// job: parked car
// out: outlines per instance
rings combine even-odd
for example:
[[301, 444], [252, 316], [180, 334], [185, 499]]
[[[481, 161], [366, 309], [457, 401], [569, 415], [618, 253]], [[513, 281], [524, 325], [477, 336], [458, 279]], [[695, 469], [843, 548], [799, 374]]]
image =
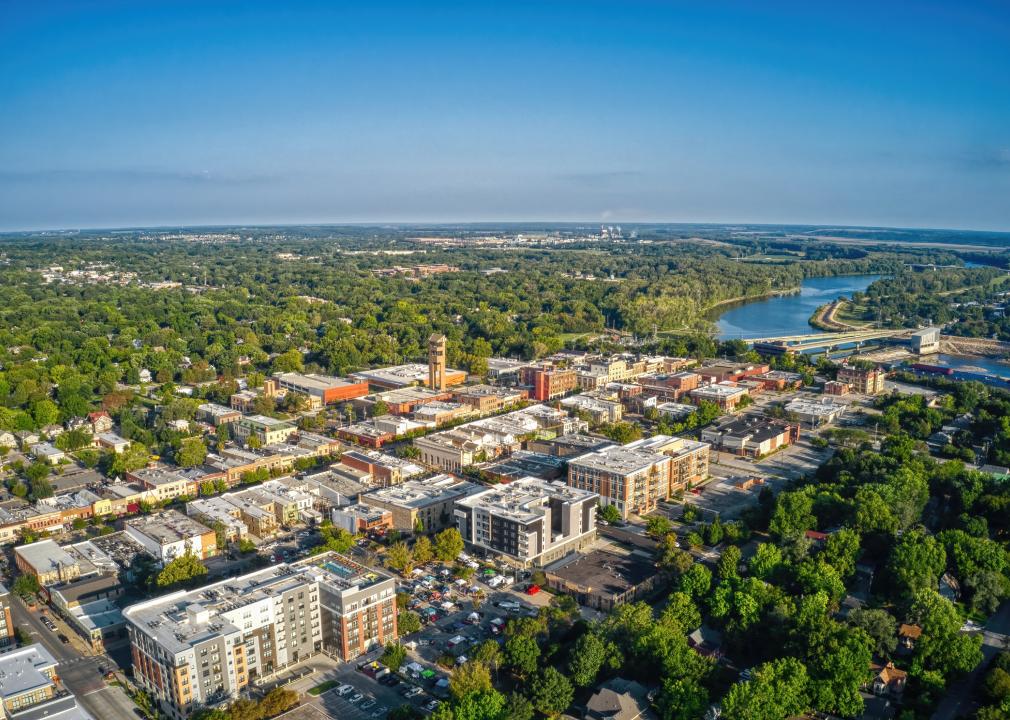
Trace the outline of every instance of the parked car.
[[371, 716], [374, 718], [380, 718], [385, 716], [389, 709], [385, 706], [382, 706], [372, 712]]
[[369, 699], [360, 705], [362, 710], [367, 710], [373, 707], [377, 704], [375, 699]]
[[59, 633], [58, 637], [60, 641], [64, 644], [68, 644], [70, 643], [70, 639], [64, 634], [63, 633]]
[[335, 689], [336, 694], [339, 696], [344, 696], [354, 691], [354, 687], [349, 684], [343, 684]]
[[357, 703], [361, 701], [364, 697], [361, 693], [356, 693], [348, 699], [348, 702], [353, 703]]

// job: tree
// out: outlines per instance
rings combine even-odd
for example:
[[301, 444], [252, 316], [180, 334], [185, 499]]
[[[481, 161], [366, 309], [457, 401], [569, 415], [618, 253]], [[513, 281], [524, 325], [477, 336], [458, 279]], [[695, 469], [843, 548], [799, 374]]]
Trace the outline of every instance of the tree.
[[195, 467], [201, 465], [204, 461], [207, 455], [207, 449], [202, 439], [195, 437], [184, 439], [181, 444], [176, 457], [177, 464], [183, 467]]
[[418, 614], [411, 611], [402, 611], [398, 614], [397, 623], [400, 636], [411, 634], [417, 632], [421, 629], [421, 623]]
[[12, 587], [14, 593], [26, 601], [31, 599], [39, 592], [40, 588], [37, 578], [33, 575], [23, 574], [16, 579]]
[[193, 554], [188, 552], [170, 561], [158, 575], [156, 581], [156, 585], [163, 588], [176, 586], [184, 584], [196, 578], [205, 576], [208, 572], [206, 566]]
[[797, 659], [789, 657], [765, 663], [754, 669], [750, 680], [733, 685], [722, 701], [723, 717], [727, 720], [780, 720], [805, 713], [809, 708], [807, 668]]
[[647, 517], [646, 528], [646, 534], [656, 539], [662, 538], [671, 532], [671, 524], [669, 519], [664, 516], [658, 515]]
[[853, 574], [860, 551], [860, 537], [858, 533], [850, 528], [843, 528], [829, 535], [825, 543], [824, 548], [821, 554], [824, 561], [834, 567], [842, 578], [849, 578]]
[[469, 695], [480, 693], [488, 693], [492, 691], [491, 679], [488, 667], [482, 663], [471, 660], [454, 669], [449, 679], [449, 690], [454, 699], [459, 700]]
[[808, 493], [801, 491], [783, 491], [777, 496], [775, 506], [768, 529], [778, 538], [784, 540], [796, 538], [816, 525], [816, 519], [813, 514], [813, 504], [812, 499]]
[[457, 528], [448, 528], [435, 535], [434, 552], [436, 558], [445, 562], [455, 560], [464, 549], [464, 542]]
[[701, 615], [693, 599], [686, 592], [678, 591], [670, 594], [666, 605], [661, 614], [660, 619], [664, 624], [675, 623], [678, 630], [687, 633], [700, 627], [702, 623]]
[[576, 685], [582, 687], [588, 687], [594, 683], [601, 668], [607, 657], [607, 650], [604, 641], [594, 633], [588, 632], [579, 637], [572, 647], [569, 658], [568, 667], [572, 682]]
[[705, 599], [711, 587], [712, 581], [712, 573], [707, 567], [697, 562], [689, 568], [685, 573], [681, 575], [679, 582], [679, 589], [693, 598], [695, 602], [699, 602]]
[[390, 710], [387, 716], [387, 720], [423, 720], [424, 716], [416, 707], [408, 703], [405, 703]]
[[913, 655], [912, 669], [915, 674], [934, 669], [946, 677], [958, 672], [969, 672], [982, 661], [982, 635], [968, 635], [960, 632], [962, 622], [955, 606], [932, 589], [920, 589], [912, 595], [911, 615], [922, 628], [922, 633], [916, 642]]
[[397, 672], [405, 660], [407, 655], [406, 649], [400, 642], [386, 644], [383, 654], [380, 659], [383, 664], [390, 668], [390, 671]]
[[615, 525], [621, 523], [623, 519], [620, 511], [615, 505], [608, 504], [604, 505], [599, 505], [597, 512], [598, 518], [610, 524]]
[[782, 565], [783, 561], [781, 550], [776, 545], [769, 543], [762, 543], [757, 545], [755, 553], [751, 558], [748, 565], [749, 571], [752, 576], [762, 580], [771, 580]]
[[528, 676], [535, 672], [537, 668], [537, 663], [541, 653], [539, 646], [534, 636], [525, 634], [514, 634], [507, 638], [504, 647], [504, 655], [506, 664], [515, 670], [519, 675]]
[[669, 533], [662, 538], [657, 549], [657, 564], [660, 569], [675, 576], [679, 576], [688, 571], [694, 563], [693, 555], [679, 548], [677, 539], [675, 534]]
[[389, 414], [390, 411], [388, 403], [381, 399], [378, 399], [374, 404], [372, 409], [372, 413], [373, 417], [377, 417]]
[[913, 595], [919, 590], [936, 588], [940, 577], [946, 567], [946, 553], [941, 543], [934, 537], [920, 529], [907, 532], [901, 537], [891, 552], [889, 567], [891, 582], [898, 593], [907, 596]]
[[883, 609], [867, 608], [855, 608], [850, 611], [847, 619], [853, 626], [861, 629], [868, 635], [872, 642], [874, 652], [883, 657], [889, 657], [897, 647], [897, 621], [890, 613]]
[[413, 562], [413, 558], [409, 549], [405, 542], [399, 541], [392, 544], [386, 552], [385, 561], [386, 566], [398, 571], [405, 572], [410, 567]]
[[739, 548], [735, 546], [728, 546], [723, 552], [717, 563], [717, 574], [721, 581], [738, 577], [738, 568], [741, 561], [741, 552]]
[[472, 660], [483, 664], [493, 671], [497, 671], [502, 663], [502, 651], [501, 647], [497, 641], [489, 638], [477, 646], [471, 654]]
[[531, 701], [524, 695], [518, 692], [512, 692], [508, 699], [506, 714], [503, 716], [502, 720], [532, 720], [535, 713], [535, 709]]
[[574, 694], [571, 682], [555, 668], [548, 666], [532, 680], [530, 687], [530, 696], [535, 708], [548, 717], [554, 717], [565, 711], [572, 702]]
[[415, 542], [413, 548], [413, 557], [416, 563], [420, 565], [428, 563], [433, 558], [433, 548], [430, 539], [426, 536], [420, 536]]
[[674, 678], [666, 678], [663, 683], [660, 693], [656, 700], [656, 706], [661, 720], [682, 720], [686, 718], [703, 718], [709, 705], [709, 695], [707, 690], [695, 680]]

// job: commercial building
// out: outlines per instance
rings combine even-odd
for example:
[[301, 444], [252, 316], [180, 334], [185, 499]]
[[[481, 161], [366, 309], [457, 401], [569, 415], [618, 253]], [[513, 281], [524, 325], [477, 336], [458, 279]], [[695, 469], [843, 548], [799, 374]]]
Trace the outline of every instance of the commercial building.
[[384, 413], [375, 413], [374, 409], [377, 404], [384, 404], [391, 415], [407, 415], [426, 403], [450, 400], [453, 396], [451, 392], [432, 390], [426, 387], [411, 386], [371, 394], [356, 400], [353, 405], [365, 415], [370, 416]]
[[303, 394], [315, 399], [316, 406], [336, 403], [362, 397], [368, 394], [368, 383], [360, 380], [351, 380], [312, 373], [307, 374], [295, 373], [280, 373], [273, 376], [281, 388]]
[[197, 483], [182, 474], [177, 470], [164, 465], [156, 464], [126, 473], [126, 480], [139, 484], [146, 492], [144, 500], [163, 502], [184, 496], [191, 497], [197, 495]]
[[476, 463], [491, 461], [507, 453], [520, 449], [522, 440], [540, 435], [565, 435], [583, 428], [586, 424], [582, 421], [568, 417], [565, 412], [542, 405], [536, 405], [501, 415], [466, 423], [455, 428], [416, 439], [413, 443], [421, 453], [420, 458], [423, 463], [447, 472], [461, 472], [463, 468]]
[[22, 573], [33, 576], [41, 587], [59, 582], [68, 582], [81, 576], [81, 568], [78, 559], [71, 555], [51, 539], [46, 539], [16, 547], [14, 551], [15, 563]]
[[523, 478], [530, 477], [550, 481], [564, 478], [566, 464], [563, 458], [553, 455], [535, 452], [519, 450], [514, 452], [508, 457], [482, 468], [481, 472], [483, 476], [489, 477], [500, 482], [509, 482]]
[[667, 497], [669, 484], [671, 460], [668, 456], [646, 450], [614, 446], [574, 458], [569, 460], [568, 485], [598, 494], [602, 504], [615, 505], [625, 520], [632, 514], [646, 514], [655, 510], [659, 499]]
[[799, 426], [784, 421], [756, 415], [747, 415], [704, 429], [701, 434], [702, 441], [710, 443], [720, 450], [743, 456], [755, 458], [763, 456], [795, 441], [799, 436]]
[[656, 409], [660, 415], [674, 421], [682, 421], [697, 411], [698, 407], [694, 405], [672, 402], [656, 403]]
[[[367, 382], [370, 388], [377, 390], [386, 390], [407, 387], [415, 385], [426, 385], [429, 380], [429, 365], [421, 363], [411, 363], [402, 365], [384, 368], [378, 368], [354, 373], [350, 376], [357, 380]], [[464, 371], [446, 368], [444, 374], [446, 387], [461, 384], [467, 379]]]
[[588, 415], [594, 424], [615, 423], [621, 420], [623, 412], [622, 403], [603, 399], [587, 394], [580, 394], [564, 398], [560, 401], [561, 405], [570, 411], [582, 415]]
[[487, 377], [502, 385], [512, 385], [517, 384], [520, 380], [522, 370], [531, 364], [526, 361], [503, 358], [487, 358], [487, 365], [488, 368]]
[[575, 390], [578, 385], [578, 373], [573, 369], [564, 369], [555, 367], [549, 364], [526, 367], [522, 369], [522, 381], [524, 385], [530, 386], [529, 394], [531, 398], [541, 402], [552, 400], [563, 396]]
[[190, 552], [201, 560], [216, 555], [218, 550], [215, 531], [176, 510], [165, 510], [157, 514], [128, 519], [123, 526], [126, 534], [138, 543], [163, 564]]
[[2, 584], [0, 584], [0, 652], [14, 645], [15, 641], [15, 636], [11, 608], [12, 597], [9, 590]]
[[0, 657], [0, 716], [12, 720], [93, 720], [90, 714], [78, 705], [76, 699], [61, 684], [57, 672], [58, 662], [40, 642], [3, 653]]
[[234, 425], [234, 433], [236, 438], [245, 439], [252, 437], [256, 437], [261, 445], [267, 445], [286, 442], [291, 436], [297, 433], [297, 427], [290, 423], [263, 415], [254, 415], [240, 418]]
[[461, 387], [453, 391], [453, 396], [456, 401], [466, 404], [479, 414], [484, 415], [497, 412], [521, 402], [526, 396], [525, 391], [506, 387], [486, 385], [471, 385]]
[[497, 555], [520, 567], [541, 566], [584, 548], [593, 542], [596, 536], [596, 509], [598, 497], [596, 493], [534, 478], [525, 478], [475, 493], [455, 502], [454, 513], [456, 525], [467, 544], [475, 549]]
[[341, 464], [352, 468], [370, 473], [374, 483], [380, 487], [399, 484], [408, 479], [421, 475], [425, 472], [422, 466], [407, 459], [373, 450], [351, 450], [341, 454]]
[[724, 362], [715, 362], [694, 370], [703, 380], [711, 383], [734, 382], [757, 375], [761, 375], [769, 372], [771, 368], [766, 364], [759, 364]]
[[614, 447], [618, 444], [608, 439], [578, 433], [574, 433], [551, 438], [534, 438], [526, 443], [526, 447], [529, 451], [564, 458], [576, 457], [601, 450], [610, 447]]
[[238, 410], [214, 403], [203, 403], [197, 407], [197, 418], [203, 421], [211, 424], [215, 427], [234, 422], [240, 419], [242, 415]]
[[827, 397], [819, 400], [814, 400], [795, 398], [785, 405], [785, 410], [796, 417], [800, 421], [811, 426], [817, 426], [834, 422], [844, 413], [847, 406], [830, 401]]
[[369, 492], [361, 496], [361, 501], [377, 508], [389, 510], [393, 515], [393, 528], [403, 531], [413, 531], [420, 526], [426, 531], [440, 530], [452, 524], [452, 512], [455, 501], [480, 490], [483, 486], [448, 475], [437, 475], [423, 480], [409, 480], [397, 485]]
[[764, 390], [769, 390], [782, 391], [788, 389], [797, 389], [801, 387], [803, 383], [803, 375], [799, 373], [777, 370], [771, 370], [765, 373], [749, 376], [749, 380], [760, 383]]
[[715, 403], [722, 411], [732, 412], [742, 400], [749, 395], [747, 389], [728, 382], [720, 382], [715, 384], [704, 385], [692, 390], [688, 394], [692, 401], [699, 404], [704, 401]]
[[640, 551], [623, 552], [609, 549], [594, 551], [562, 559], [544, 569], [550, 591], [571, 595], [580, 605], [608, 613], [620, 605], [638, 600], [651, 592], [661, 576], [656, 571], [655, 560], [651, 553]]
[[367, 533], [372, 531], [393, 529], [393, 516], [391, 511], [387, 509], [374, 507], [365, 503], [360, 502], [331, 509], [331, 520], [334, 526], [341, 528], [352, 534]]
[[880, 367], [844, 364], [838, 368], [837, 381], [848, 385], [854, 392], [869, 395], [881, 394], [884, 390], [885, 372]]
[[709, 472], [710, 451], [711, 447], [707, 442], [700, 442], [692, 439], [665, 435], [656, 435], [649, 438], [636, 441], [624, 446], [628, 449], [644, 450], [667, 455], [671, 459], [668, 485], [661, 497], [666, 500], [678, 493], [682, 493], [691, 487], [707, 479]]
[[319, 653], [323, 646], [323, 628], [318, 578], [308, 571], [282, 564], [191, 591], [179, 591], [130, 606], [123, 611], [130, 637], [135, 682], [152, 696], [160, 710], [175, 720], [185, 720], [198, 706], [211, 705], [237, 697], [239, 692], [260, 678]]
[[431, 402], [415, 409], [412, 415], [414, 421], [429, 427], [436, 427], [478, 415], [470, 406], [460, 402]]
[[375, 449], [379, 448], [383, 445], [412, 432], [425, 429], [427, 425], [406, 418], [392, 415], [384, 415], [337, 429], [337, 434], [340, 438], [351, 441], [363, 446]]
[[222, 527], [226, 540], [236, 542], [246, 537], [249, 531], [248, 525], [242, 520], [241, 509], [221, 496], [214, 496], [194, 500], [186, 503], [186, 514], [210, 528], [217, 526]]

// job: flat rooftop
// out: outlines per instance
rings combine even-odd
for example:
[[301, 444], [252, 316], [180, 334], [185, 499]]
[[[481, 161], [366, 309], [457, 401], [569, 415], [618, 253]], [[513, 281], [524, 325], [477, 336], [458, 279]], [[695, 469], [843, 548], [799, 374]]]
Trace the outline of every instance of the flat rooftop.
[[555, 455], [520, 450], [515, 452], [509, 457], [485, 467], [488, 472], [498, 476], [513, 479], [528, 477], [534, 477], [546, 480], [555, 479], [562, 476], [565, 465], [565, 460]]
[[317, 581], [342, 591], [347, 590], [361, 590], [385, 581], [391, 581], [393, 577], [379, 570], [358, 563], [343, 555], [333, 552], [327, 552], [295, 563], [292, 568], [306, 568], [310, 570], [310, 576]]
[[19, 546], [15, 548], [15, 554], [19, 556], [39, 573], [46, 573], [56, 571], [63, 567], [77, 566], [78, 559], [68, 553], [54, 541], [50, 539], [44, 539], [37, 542]]
[[710, 397], [727, 398], [748, 392], [745, 388], [733, 385], [725, 385], [718, 383], [699, 387], [690, 391], [691, 395], [697, 397]]
[[301, 374], [303, 373], [281, 373], [275, 376], [279, 381], [320, 392], [325, 390], [358, 384], [359, 381], [313, 373]]
[[161, 545], [165, 545], [187, 539], [210, 532], [210, 528], [175, 510], [166, 510], [158, 514], [139, 517], [125, 521], [125, 528], [131, 528], [151, 538]]
[[559, 482], [547, 482], [536, 478], [528, 477], [505, 484], [500, 484], [456, 501], [456, 505], [485, 510], [497, 517], [507, 518], [522, 523], [527, 523], [545, 515], [545, 506], [550, 500], [557, 499], [566, 502], [580, 502], [590, 500], [597, 497], [596, 493], [571, 487]]
[[616, 474], [629, 475], [646, 470], [657, 463], [669, 462], [669, 457], [647, 450], [642, 450], [620, 446], [615, 446], [570, 459], [569, 465]]
[[606, 549], [599, 549], [588, 553], [577, 553], [545, 568], [546, 573], [587, 589], [592, 592], [604, 595], [620, 595], [640, 584], [656, 573], [655, 562], [651, 556], [636, 551], [622, 552]]
[[408, 480], [400, 484], [366, 493], [361, 498], [363, 502], [378, 501], [404, 508], [414, 509], [466, 496], [484, 487], [475, 483], [464, 481], [449, 475], [442, 474], [420, 480]]
[[7, 699], [37, 689], [47, 687], [53, 684], [52, 680], [43, 674], [43, 670], [54, 668], [58, 663], [50, 652], [40, 642], [3, 653], [0, 657], [0, 698]]

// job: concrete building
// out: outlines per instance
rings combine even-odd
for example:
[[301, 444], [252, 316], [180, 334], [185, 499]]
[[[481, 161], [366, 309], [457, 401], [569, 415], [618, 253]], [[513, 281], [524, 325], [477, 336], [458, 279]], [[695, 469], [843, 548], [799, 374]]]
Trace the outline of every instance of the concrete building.
[[446, 338], [444, 334], [436, 333], [430, 336], [428, 342], [428, 387], [433, 390], [444, 391], [447, 385], [446, 380]]
[[656, 409], [660, 415], [674, 421], [682, 421], [697, 411], [698, 407], [694, 405], [672, 402], [656, 403]]
[[16, 547], [14, 551], [15, 563], [22, 573], [35, 577], [41, 587], [58, 582], [66, 582], [80, 577], [81, 569], [78, 560], [67, 552], [54, 541], [50, 539], [46, 539]]
[[406, 480], [423, 474], [425, 470], [422, 466], [407, 459], [373, 450], [351, 450], [341, 454], [341, 464], [370, 474], [374, 484], [380, 487], [400, 484]]
[[756, 415], [746, 415], [704, 429], [701, 434], [702, 441], [710, 443], [717, 449], [738, 455], [752, 458], [761, 457], [795, 441], [799, 436], [799, 426], [783, 421]]
[[16, 641], [12, 616], [11, 607], [12, 598], [9, 590], [2, 584], [0, 584], [0, 653], [14, 645]]
[[519, 567], [541, 566], [584, 548], [593, 542], [596, 536], [596, 510], [598, 497], [596, 493], [534, 478], [525, 478], [474, 493], [455, 502], [454, 513], [456, 525], [467, 544], [472, 548], [498, 556]]
[[354, 406], [365, 416], [373, 416], [377, 414], [374, 410], [375, 406], [380, 403], [385, 404], [389, 414], [398, 415], [406, 415], [427, 403], [451, 400], [453, 396], [452, 392], [432, 390], [426, 387], [410, 386], [371, 394], [354, 401]]
[[721, 382], [713, 384], [705, 385], [692, 390], [688, 394], [692, 401], [697, 404], [705, 401], [715, 403], [722, 411], [732, 412], [743, 399], [749, 395], [748, 390], [729, 382]]
[[569, 460], [568, 485], [598, 494], [602, 504], [615, 505], [625, 520], [633, 514], [646, 514], [655, 510], [659, 499], [667, 497], [669, 484], [671, 459], [665, 455], [645, 450], [614, 446], [574, 458]]
[[867, 367], [844, 364], [838, 368], [837, 381], [848, 385], [854, 392], [869, 395], [881, 394], [884, 390], [884, 382], [886, 374], [884, 370], [875, 366]]
[[621, 420], [623, 412], [623, 407], [621, 403], [608, 400], [586, 394], [580, 394], [561, 399], [560, 404], [571, 412], [582, 415], [588, 415], [594, 424], [615, 423]]
[[234, 425], [234, 433], [236, 438], [244, 440], [253, 436], [257, 438], [262, 446], [285, 442], [298, 431], [296, 426], [290, 423], [263, 415], [254, 415], [240, 418]]
[[711, 446], [705, 442], [701, 442], [688, 438], [675, 437], [666, 435], [657, 435], [636, 441], [624, 446], [628, 449], [635, 449], [664, 454], [671, 458], [669, 470], [669, 482], [661, 499], [669, 499], [675, 495], [683, 492], [708, 478]]
[[318, 577], [306, 570], [282, 564], [190, 591], [180, 591], [129, 606], [124, 612], [132, 647], [134, 680], [153, 697], [160, 710], [175, 720], [184, 720], [198, 707], [233, 699], [254, 681], [320, 653], [323, 646], [323, 628]]
[[186, 503], [186, 514], [212, 529], [217, 524], [223, 526], [226, 539], [231, 542], [236, 542], [246, 537], [249, 531], [248, 526], [242, 519], [242, 514], [239, 507], [220, 496], [215, 496], [194, 500]]
[[940, 352], [940, 341], [941, 329], [936, 327], [930, 327], [913, 333], [910, 338], [910, 343], [911, 349], [919, 355], [934, 354]]
[[703, 380], [711, 383], [736, 382], [752, 376], [768, 373], [771, 368], [766, 364], [758, 364], [727, 362], [715, 362], [694, 370]]
[[484, 487], [449, 475], [437, 475], [423, 480], [409, 480], [397, 485], [369, 492], [361, 496], [361, 501], [373, 507], [389, 510], [393, 516], [393, 528], [403, 531], [413, 531], [419, 524], [427, 532], [440, 530], [452, 524], [454, 502]]
[[607, 439], [578, 433], [574, 433], [551, 438], [536, 438], [525, 443], [528, 451], [564, 458], [576, 457], [617, 445], [617, 443]]
[[313, 405], [318, 406], [336, 403], [362, 397], [368, 394], [368, 383], [360, 380], [351, 380], [312, 373], [305, 374], [297, 373], [280, 373], [273, 376], [280, 388], [306, 395], [314, 400]]
[[487, 358], [487, 364], [488, 368], [487, 377], [501, 385], [512, 385], [517, 384], [520, 380], [522, 370], [531, 364], [526, 361], [503, 358]]
[[124, 525], [125, 533], [163, 564], [190, 552], [201, 560], [216, 555], [218, 551], [215, 531], [176, 510], [165, 510], [158, 514], [138, 517], [127, 520]]
[[817, 400], [795, 398], [785, 405], [785, 410], [795, 416], [799, 421], [812, 427], [828, 424], [836, 421], [846, 410], [846, 406], [832, 401], [828, 398]]

